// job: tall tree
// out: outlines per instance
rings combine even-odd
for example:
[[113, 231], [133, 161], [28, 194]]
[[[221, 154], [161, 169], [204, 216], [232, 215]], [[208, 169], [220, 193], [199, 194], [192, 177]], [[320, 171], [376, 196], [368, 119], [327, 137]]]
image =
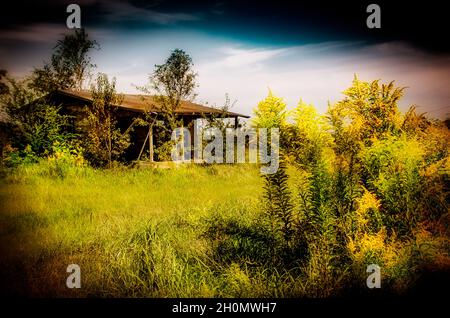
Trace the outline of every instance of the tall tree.
[[129, 133], [122, 134], [119, 128], [117, 128], [117, 123], [114, 116], [115, 106], [121, 103], [122, 97], [116, 93], [115, 82], [115, 77], [110, 82], [106, 74], [100, 73], [97, 78], [96, 84], [91, 86], [92, 101], [92, 106], [87, 108], [87, 117], [85, 121], [86, 133], [84, 140], [84, 146], [86, 150], [86, 158], [95, 166], [111, 166], [113, 160], [119, 159], [130, 143]]
[[194, 90], [197, 85], [195, 80], [197, 75], [192, 69], [193, 65], [192, 58], [185, 52], [179, 49], [175, 49], [171, 53], [165, 63], [161, 65], [155, 65], [155, 71], [151, 77], [152, 87], [159, 95], [165, 97], [163, 100], [165, 105], [173, 110], [179, 107], [182, 100], [192, 100], [195, 96]]
[[91, 40], [84, 29], [78, 29], [72, 34], [65, 35], [63, 39], [57, 41], [50, 63], [46, 63], [43, 68], [38, 68], [33, 71], [32, 78], [32, 87], [38, 91], [44, 93], [50, 92], [56, 89], [66, 89], [71, 88], [79, 90], [83, 88], [84, 81], [90, 74], [91, 69], [96, 66], [91, 61], [89, 54], [91, 49], [98, 49], [99, 45], [95, 40]]
[[155, 65], [155, 70], [150, 76], [150, 81], [149, 85], [139, 88], [147, 95], [152, 95], [156, 105], [151, 104], [160, 110], [158, 117], [162, 121], [157, 121], [155, 116], [148, 114], [147, 120], [150, 125], [159, 130], [159, 134], [158, 155], [159, 159], [168, 160], [170, 156], [170, 152], [172, 145], [170, 138], [171, 134], [174, 129], [184, 125], [181, 119], [177, 118], [176, 111], [180, 106], [182, 101], [191, 101], [196, 97], [195, 90], [197, 86], [196, 80], [197, 74], [194, 72], [192, 59], [187, 53], [180, 49], [174, 49], [163, 65]]
[[183, 100], [193, 100], [196, 95], [194, 91], [197, 86], [196, 81], [197, 74], [193, 71], [193, 65], [192, 58], [185, 52], [179, 49], [174, 49], [163, 65], [155, 65], [155, 69], [153, 73], [150, 77], [150, 83], [149, 87], [145, 88], [146, 92], [150, 93], [156, 97], [158, 105], [161, 109], [167, 118], [170, 129], [176, 128], [176, 121], [175, 112]]

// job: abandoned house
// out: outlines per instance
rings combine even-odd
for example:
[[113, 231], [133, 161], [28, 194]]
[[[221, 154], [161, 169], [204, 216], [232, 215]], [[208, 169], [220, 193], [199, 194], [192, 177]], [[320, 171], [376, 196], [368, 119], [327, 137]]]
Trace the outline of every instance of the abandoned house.
[[[146, 153], [148, 160], [154, 161], [154, 145], [158, 135], [150, 125], [144, 126], [133, 125], [135, 118], [143, 117], [144, 112], [149, 112], [153, 114], [157, 117], [160, 112], [154, 97], [148, 96], [124, 94], [120, 105], [113, 105], [117, 108], [114, 113], [119, 127], [123, 132], [133, 126], [133, 128], [130, 133], [131, 143], [125, 154], [125, 159], [129, 161], [137, 160], [141, 159], [141, 154]], [[73, 132], [77, 132], [80, 127], [81, 120], [86, 116], [85, 107], [89, 107], [92, 103], [91, 95], [89, 91], [58, 90], [52, 93], [48, 96], [49, 100], [56, 105], [60, 105], [62, 113], [70, 116], [70, 128]], [[183, 123], [187, 126], [196, 119], [219, 115], [223, 118], [233, 119], [235, 128], [239, 126], [239, 117], [244, 118], [249, 118], [249, 116], [228, 111], [224, 114], [222, 110], [186, 101], [182, 101], [180, 106], [174, 111], [179, 119], [183, 119]], [[190, 125], [190, 129], [193, 130], [193, 125]]]

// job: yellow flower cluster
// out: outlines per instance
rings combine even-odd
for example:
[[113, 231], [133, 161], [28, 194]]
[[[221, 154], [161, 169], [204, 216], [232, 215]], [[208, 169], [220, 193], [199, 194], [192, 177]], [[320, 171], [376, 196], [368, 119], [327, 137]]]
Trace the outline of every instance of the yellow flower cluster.
[[401, 249], [401, 245], [396, 240], [395, 234], [389, 238], [388, 237], [385, 229], [383, 228], [378, 233], [372, 234], [365, 233], [356, 237], [354, 240], [350, 239], [347, 246], [351, 256], [357, 264], [362, 264], [367, 265], [371, 263], [377, 263], [377, 265], [381, 266], [387, 270], [391, 269], [399, 262], [399, 255], [398, 251]]
[[380, 200], [377, 199], [375, 195], [366, 189], [365, 189], [362, 197], [356, 200], [358, 208], [356, 209], [357, 220], [359, 228], [363, 228], [367, 224], [369, 220], [367, 214], [370, 210], [375, 210], [377, 211], [380, 207], [381, 205]]

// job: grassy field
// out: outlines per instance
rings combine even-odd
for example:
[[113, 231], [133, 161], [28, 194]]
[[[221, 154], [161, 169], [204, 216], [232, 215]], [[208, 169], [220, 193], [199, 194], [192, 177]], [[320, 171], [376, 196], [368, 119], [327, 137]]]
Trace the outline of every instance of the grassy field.
[[[174, 169], [138, 169], [122, 168], [99, 170], [87, 167], [71, 167], [59, 170], [44, 160], [37, 164], [24, 164], [3, 175], [0, 182], [0, 280], [1, 294], [40, 297], [297, 297], [305, 296], [322, 297], [358, 292], [368, 293], [366, 266], [374, 262], [383, 265], [383, 292], [408, 290], [428, 267], [433, 271], [447, 271], [450, 267], [448, 228], [443, 217], [437, 230], [421, 226], [410, 235], [400, 239], [395, 234], [387, 235], [386, 230], [347, 237], [344, 245], [337, 245], [335, 237], [327, 230], [309, 241], [307, 250], [301, 241], [296, 245], [271, 250], [270, 224], [264, 211], [264, 183], [257, 166], [251, 165], [184, 166]], [[79, 264], [82, 284], [80, 289], [66, 288], [67, 268], [68, 264]], [[295, 188], [305, 180], [290, 166], [288, 171], [292, 193], [296, 198]], [[367, 193], [358, 199], [358, 213], [372, 204], [373, 197]], [[346, 225], [343, 221], [336, 220], [336, 228]]]
[[[242, 222], [252, 222], [258, 218], [258, 206], [262, 188], [262, 183], [257, 168], [245, 165], [204, 167], [191, 166], [168, 170], [97, 170], [86, 168], [71, 171], [65, 178], [55, 178], [48, 174], [44, 165], [24, 166], [12, 176], [2, 180], [0, 191], [0, 201], [3, 205], [0, 217], [0, 233], [2, 261], [2, 280], [8, 294], [22, 294], [42, 296], [148, 296], [164, 297], [203, 296], [239, 296], [250, 281], [238, 266], [232, 265], [227, 269], [213, 261], [211, 247], [204, 235], [209, 220], [215, 216], [238, 219]], [[66, 289], [65, 282], [67, 277], [66, 268], [71, 262], [80, 265], [82, 273], [82, 288], [75, 290]]]

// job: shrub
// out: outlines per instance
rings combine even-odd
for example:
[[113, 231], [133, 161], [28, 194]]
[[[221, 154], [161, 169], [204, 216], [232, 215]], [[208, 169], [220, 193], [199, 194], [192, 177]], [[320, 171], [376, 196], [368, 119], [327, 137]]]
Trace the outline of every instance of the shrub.
[[75, 167], [83, 167], [86, 163], [83, 157], [82, 150], [79, 146], [73, 146], [66, 144], [55, 142], [52, 146], [51, 152], [47, 158], [48, 166], [48, 172], [49, 176], [54, 177], [64, 178], [71, 169]]
[[4, 157], [3, 161], [6, 166], [10, 168], [15, 168], [21, 165], [26, 165], [38, 162], [39, 158], [32, 149], [29, 145], [22, 150], [17, 149], [7, 145], [4, 150]]
[[391, 136], [382, 140], [375, 140], [372, 146], [364, 149], [360, 155], [362, 159], [364, 169], [367, 174], [367, 178], [366, 182], [368, 187], [375, 192], [382, 202], [381, 207], [383, 217], [383, 221], [388, 230], [394, 230], [403, 235], [409, 232], [420, 219], [420, 213], [419, 209], [422, 196], [423, 179], [420, 174], [420, 170], [423, 164], [423, 152], [421, 144], [413, 139], [409, 139], [404, 136], [399, 137]]
[[262, 101], [258, 105], [254, 110], [255, 117], [253, 121], [253, 125], [259, 128], [276, 128], [274, 127], [282, 128], [286, 123], [287, 116], [286, 105], [282, 98], [276, 96], [269, 90], [268, 96]]

